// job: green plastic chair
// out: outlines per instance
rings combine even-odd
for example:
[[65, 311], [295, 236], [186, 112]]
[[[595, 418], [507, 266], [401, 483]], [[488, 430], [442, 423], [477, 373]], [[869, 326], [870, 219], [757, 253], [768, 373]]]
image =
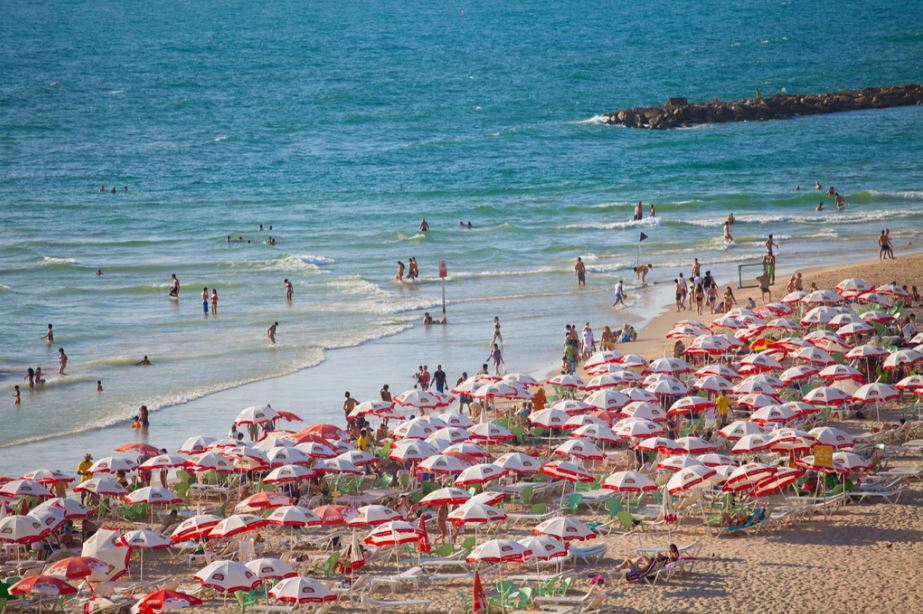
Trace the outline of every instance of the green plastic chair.
[[517, 504], [524, 507], [528, 507], [531, 503], [532, 498], [533, 494], [533, 486], [527, 486], [522, 490], [517, 499]]
[[527, 435], [525, 428], [520, 425], [518, 425], [511, 428], [511, 432], [515, 435], [517, 444], [521, 445], [525, 442]]
[[470, 614], [472, 607], [472, 597], [470, 593], [463, 591], [457, 591], [457, 594], [462, 603], [462, 607], [465, 614]]
[[563, 578], [555, 591], [557, 596], [562, 596], [566, 595], [570, 588], [573, 582], [573, 577], [569, 577]]
[[620, 501], [616, 499], [607, 499], [604, 504], [610, 520], [616, 517], [622, 510], [622, 505]]
[[530, 587], [520, 588], [516, 596], [517, 600], [510, 605], [517, 610], [525, 610], [532, 598], [533, 589]]
[[450, 543], [446, 543], [433, 547], [431, 551], [431, 556], [438, 557], [447, 557], [453, 554], [455, 550], [454, 546]]
[[179, 482], [175, 484], [173, 490], [175, 494], [185, 500], [188, 496], [190, 488], [189, 481], [185, 482]]
[[636, 529], [635, 521], [632, 515], [629, 511], [621, 511], [616, 514], [616, 516], [622, 525], [624, 530], [627, 532], [632, 532]]
[[330, 554], [326, 561], [315, 566], [313, 571], [316, 573], [323, 573], [325, 578], [329, 578], [330, 576], [335, 570], [340, 558], [340, 552], [335, 552]]
[[543, 515], [548, 513], [548, 505], [545, 503], [536, 503], [531, 506], [530, 511], [531, 514], [539, 515]]
[[473, 548], [475, 547], [476, 543], [476, 538], [473, 536], [468, 536], [462, 541], [461, 546], [462, 549], [465, 550], [466, 554], [470, 553]]
[[582, 502], [582, 495], [579, 493], [571, 493], [567, 495], [562, 506], [562, 509], [567, 512], [576, 513], [579, 507]]
[[258, 604], [268, 596], [264, 588], [257, 588], [250, 591], [235, 591], [235, 598], [243, 614], [249, 606]]

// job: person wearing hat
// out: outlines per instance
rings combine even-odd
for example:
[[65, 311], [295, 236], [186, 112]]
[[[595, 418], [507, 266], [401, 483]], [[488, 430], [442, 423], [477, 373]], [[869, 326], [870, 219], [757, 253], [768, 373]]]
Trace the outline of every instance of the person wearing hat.
[[[83, 461], [78, 464], [77, 469], [77, 473], [80, 477], [81, 483], [91, 479], [92, 475], [89, 471], [93, 463], [93, 456], [88, 452], [85, 456]], [[86, 491], [81, 492], [81, 504], [85, 500]]]

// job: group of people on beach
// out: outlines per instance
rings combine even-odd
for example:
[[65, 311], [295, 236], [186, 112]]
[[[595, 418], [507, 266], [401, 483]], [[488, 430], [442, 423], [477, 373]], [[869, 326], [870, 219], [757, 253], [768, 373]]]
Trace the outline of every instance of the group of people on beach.
[[895, 259], [893, 248], [890, 235], [890, 229], [881, 230], [878, 240], [879, 248], [879, 260]]
[[407, 267], [402, 261], [398, 260], [395, 278], [397, 281], [403, 283], [405, 276], [405, 270], [407, 280], [414, 282], [418, 279], [419, 273], [418, 264], [415, 257], [409, 257]]
[[723, 313], [729, 310], [737, 301], [730, 286], [726, 286], [722, 301], [718, 302], [719, 286], [710, 270], [706, 270], [704, 276], [701, 275], [701, 264], [697, 257], [693, 259], [689, 280], [681, 273], [674, 280], [674, 291], [675, 303], [677, 312], [683, 311], [687, 309], [692, 310], [694, 304], [697, 315], [702, 315], [704, 307], [707, 303], [710, 313]]
[[627, 323], [623, 327], [615, 326], [615, 331], [607, 325], [603, 327], [598, 346], [593, 330], [588, 321], [578, 333], [576, 325], [566, 324], [561, 371], [570, 374], [575, 372], [578, 365], [597, 351], [612, 351], [616, 343], [627, 343], [637, 340], [637, 331], [632, 325]]
[[[633, 221], [639, 221], [643, 219], [643, 205], [642, 201], [638, 201], [634, 208], [633, 217]], [[656, 217], [656, 213], [654, 204], [649, 204], [649, 217], [652, 218]]]

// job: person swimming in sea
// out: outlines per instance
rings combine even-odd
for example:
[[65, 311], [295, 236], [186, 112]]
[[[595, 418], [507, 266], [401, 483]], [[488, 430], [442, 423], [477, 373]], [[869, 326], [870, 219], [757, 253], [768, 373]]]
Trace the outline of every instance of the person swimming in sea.
[[726, 243], [730, 243], [734, 241], [733, 237], [730, 231], [730, 221], [725, 221], [723, 227], [723, 238]]
[[822, 211], [823, 211], [823, 202], [819, 202], [815, 210], [819, 212]]
[[841, 210], [846, 208], [846, 204], [844, 198], [838, 193], [835, 194], [835, 199], [837, 210]]
[[171, 277], [171, 287], [169, 293], [169, 297], [179, 298], [180, 283], [175, 273]]
[[423, 218], [420, 223], [420, 231], [426, 233], [424, 232], [428, 232], [429, 228], [429, 224], [425, 218]]
[[144, 355], [141, 361], [137, 362], [135, 366], [150, 366], [153, 364], [152, 363], [147, 355]]
[[727, 216], [726, 223], [729, 224], [734, 224], [736, 220], [736, 219], [733, 213], [729, 213], [728, 218]]
[[52, 344], [54, 341], [53, 325], [50, 322], [47, 326], [47, 331], [43, 338], [45, 339], [48, 344]]

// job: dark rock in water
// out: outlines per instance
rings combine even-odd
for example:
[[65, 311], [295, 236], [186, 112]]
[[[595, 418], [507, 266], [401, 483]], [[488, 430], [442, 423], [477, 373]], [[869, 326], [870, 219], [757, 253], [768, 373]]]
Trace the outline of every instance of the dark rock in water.
[[651, 107], [636, 107], [605, 114], [607, 123], [637, 128], [666, 129], [709, 123], [737, 121], [765, 121], [817, 114], [912, 105], [923, 106], [923, 84], [907, 84], [821, 94], [777, 94], [763, 98], [758, 94], [757, 98], [725, 102], [716, 99], [708, 102], [690, 103], [684, 97], [671, 97], [665, 104]]

